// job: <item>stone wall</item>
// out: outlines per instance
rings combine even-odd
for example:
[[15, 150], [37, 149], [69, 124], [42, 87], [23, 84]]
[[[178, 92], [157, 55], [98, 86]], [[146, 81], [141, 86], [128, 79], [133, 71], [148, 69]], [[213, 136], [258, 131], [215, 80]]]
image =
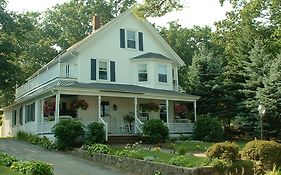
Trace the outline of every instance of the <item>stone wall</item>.
[[214, 169], [210, 167], [188, 168], [181, 167], [160, 163], [154, 162], [135, 159], [128, 158], [124, 157], [120, 157], [112, 155], [104, 154], [96, 154], [92, 157], [88, 155], [85, 151], [80, 150], [78, 151], [72, 151], [71, 154], [77, 156], [100, 163], [104, 165], [107, 165], [130, 172], [134, 173], [136, 175], [154, 175], [157, 170], [162, 173], [160, 174], [163, 175], [219, 175], [219, 173], [214, 170]]

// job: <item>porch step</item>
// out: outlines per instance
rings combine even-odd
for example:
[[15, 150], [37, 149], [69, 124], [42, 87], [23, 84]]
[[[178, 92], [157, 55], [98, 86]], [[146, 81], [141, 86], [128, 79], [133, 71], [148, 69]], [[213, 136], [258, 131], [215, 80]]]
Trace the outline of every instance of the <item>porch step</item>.
[[123, 144], [130, 143], [134, 143], [141, 140], [141, 137], [138, 135], [109, 135], [108, 137], [108, 141], [106, 141], [110, 144], [115, 143], [113, 144], [118, 143], [125, 143]]

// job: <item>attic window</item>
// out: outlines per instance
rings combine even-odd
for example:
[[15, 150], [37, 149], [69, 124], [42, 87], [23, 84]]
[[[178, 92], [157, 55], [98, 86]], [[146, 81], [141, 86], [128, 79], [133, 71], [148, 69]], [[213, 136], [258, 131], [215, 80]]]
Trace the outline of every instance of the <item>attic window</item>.
[[137, 49], [136, 48], [136, 32], [128, 30], [127, 31], [127, 48]]
[[108, 70], [107, 66], [108, 66], [107, 62], [103, 61], [99, 61], [99, 79], [102, 80], [107, 80], [108, 78], [107, 79], [108, 73], [107, 74]]

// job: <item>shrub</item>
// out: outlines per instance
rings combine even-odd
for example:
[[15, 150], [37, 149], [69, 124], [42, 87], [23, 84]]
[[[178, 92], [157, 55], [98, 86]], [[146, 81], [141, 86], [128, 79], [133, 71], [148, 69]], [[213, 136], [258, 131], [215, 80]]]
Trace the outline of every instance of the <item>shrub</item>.
[[82, 136], [84, 135], [84, 131], [83, 126], [81, 122], [77, 120], [73, 120], [70, 119], [66, 120], [62, 120], [60, 121], [56, 124], [55, 125], [52, 130], [54, 133], [55, 138], [56, 136], [56, 145], [59, 150], [62, 150], [71, 148], [75, 147], [76, 142], [77, 144], [77, 139]]
[[178, 166], [185, 166], [187, 164], [188, 160], [189, 159], [185, 156], [181, 156], [183, 155], [175, 157], [174, 157], [169, 160], [169, 164], [170, 164]]
[[253, 163], [252, 161], [243, 160], [235, 161], [234, 162], [228, 161], [221, 159], [213, 159], [209, 165], [216, 169], [221, 173], [226, 174], [239, 174], [243, 175], [254, 174], [253, 169], [254, 164]]
[[228, 161], [235, 161], [240, 160], [241, 156], [239, 152], [239, 148], [237, 144], [235, 143], [229, 142], [228, 141], [221, 143], [217, 143], [213, 145], [207, 150], [206, 155], [211, 159], [216, 159], [214, 158], [221, 159]]
[[185, 155], [187, 153], [187, 149], [184, 147], [180, 147], [177, 152], [178, 152], [179, 155]]
[[24, 141], [29, 141], [29, 140], [31, 136], [32, 135], [23, 131], [18, 131], [16, 137], [16, 139]]
[[246, 144], [242, 152], [242, 154], [243, 158], [248, 159], [255, 161], [261, 161], [265, 168], [268, 169], [272, 169], [273, 165], [281, 166], [281, 145], [274, 141], [254, 140], [255, 141], [251, 141]]
[[276, 167], [274, 166], [272, 171], [267, 172], [265, 175], [281, 175], [281, 171], [276, 170]]
[[141, 153], [139, 151], [130, 149], [123, 149], [125, 150], [118, 151], [114, 154], [117, 156], [124, 157], [126, 157], [138, 159], [143, 159], [143, 155], [141, 155]]
[[4, 153], [0, 153], [0, 165], [7, 166], [5, 167], [9, 167], [14, 163], [12, 162], [17, 162], [18, 161], [15, 157], [11, 156], [8, 155]]
[[109, 154], [111, 151], [111, 150], [107, 145], [101, 144], [96, 144], [88, 146], [87, 151], [92, 157], [95, 153]]
[[44, 136], [43, 136], [38, 143], [38, 145], [39, 145], [45, 149], [50, 150], [56, 149], [56, 145], [46, 137]]
[[203, 116], [205, 117], [200, 117], [195, 124], [194, 128], [194, 132], [193, 135], [194, 139], [203, 141], [214, 142], [221, 141], [223, 137], [223, 127], [221, 123], [215, 118], [207, 116]]
[[92, 144], [97, 143], [105, 143], [105, 136], [106, 134], [104, 129], [104, 125], [102, 123], [94, 122], [92, 123], [87, 126], [89, 134], [88, 138], [87, 139], [88, 142]]
[[152, 119], [152, 120], [145, 122], [143, 126], [143, 133], [149, 143], [156, 143], [165, 142], [168, 138], [169, 132], [168, 127], [164, 125], [162, 121], [157, 119]]
[[11, 167], [11, 169], [15, 170], [21, 173], [29, 175], [53, 175], [53, 166], [49, 164], [38, 161], [21, 161], [19, 162], [14, 162]]

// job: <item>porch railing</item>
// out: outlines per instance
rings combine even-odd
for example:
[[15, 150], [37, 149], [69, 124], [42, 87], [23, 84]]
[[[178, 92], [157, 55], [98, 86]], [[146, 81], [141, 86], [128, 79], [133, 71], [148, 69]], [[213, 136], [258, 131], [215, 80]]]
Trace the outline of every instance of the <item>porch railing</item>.
[[105, 132], [106, 136], [105, 137], [106, 141], [108, 141], [108, 123], [104, 121], [102, 117], [99, 117], [99, 122], [103, 123], [104, 125]]
[[193, 133], [194, 123], [168, 123], [167, 125], [169, 129], [169, 133], [172, 134], [190, 133]]
[[40, 125], [39, 123], [39, 133], [41, 134], [45, 134], [53, 132], [52, 131], [53, 126], [55, 125], [55, 121], [48, 121], [44, 122], [43, 121]]
[[143, 123], [137, 116], [136, 118], [135, 125], [136, 129], [136, 133], [143, 133], [143, 128], [142, 130], [143, 124]]

